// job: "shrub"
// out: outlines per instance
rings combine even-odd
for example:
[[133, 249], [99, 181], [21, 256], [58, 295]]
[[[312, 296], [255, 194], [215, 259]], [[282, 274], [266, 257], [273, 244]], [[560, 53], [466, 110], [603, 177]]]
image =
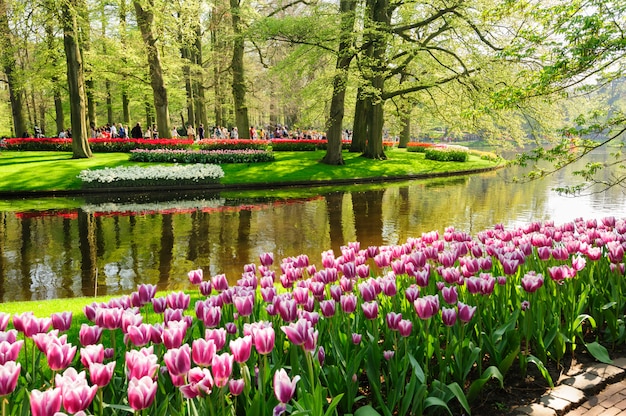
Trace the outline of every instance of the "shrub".
[[235, 163], [253, 163], [274, 161], [274, 156], [271, 151], [250, 149], [242, 150], [201, 150], [197, 151], [185, 150], [159, 149], [152, 150], [136, 149], [131, 152], [130, 161], [140, 162], [179, 163], [210, 163], [214, 164]]
[[468, 151], [457, 150], [444, 148], [443, 149], [439, 148], [431, 148], [425, 150], [425, 159], [439, 161], [443, 161], [466, 162], [468, 158]]

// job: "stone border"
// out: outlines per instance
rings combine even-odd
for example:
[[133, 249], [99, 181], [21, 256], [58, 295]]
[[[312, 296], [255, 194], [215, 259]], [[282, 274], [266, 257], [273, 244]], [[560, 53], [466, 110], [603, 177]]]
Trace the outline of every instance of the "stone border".
[[[562, 379], [558, 385], [539, 398], [535, 403], [514, 408], [510, 415], [517, 416], [561, 416], [572, 410], [577, 409], [589, 401], [592, 407], [598, 404], [598, 400], [590, 400], [610, 384], [618, 383], [626, 378], [626, 357], [621, 357], [614, 360], [612, 364], [597, 363], [585, 369], [579, 373]], [[602, 406], [599, 413], [588, 413], [597, 415], [605, 414], [606, 407]], [[587, 408], [579, 414], [586, 414]]]

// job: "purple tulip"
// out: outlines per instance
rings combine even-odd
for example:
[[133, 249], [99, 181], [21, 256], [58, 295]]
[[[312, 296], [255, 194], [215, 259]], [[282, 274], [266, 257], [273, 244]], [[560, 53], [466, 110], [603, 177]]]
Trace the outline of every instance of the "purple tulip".
[[52, 325], [53, 328], [62, 332], [69, 330], [72, 322], [72, 312], [68, 312], [64, 312], [56, 313], [51, 315]]
[[192, 358], [195, 363], [200, 366], [207, 367], [211, 365], [213, 357], [216, 352], [216, 348], [215, 343], [212, 339], [210, 340], [206, 340], [202, 338], [199, 338], [192, 341]]
[[225, 274], [219, 274], [212, 277], [211, 280], [213, 286], [216, 291], [221, 292], [228, 289], [229, 286]]
[[357, 300], [356, 296], [352, 293], [348, 293], [341, 296], [340, 300], [340, 304], [343, 312], [346, 313], [350, 313], [354, 312], [356, 308]]
[[386, 322], [389, 329], [394, 331], [399, 329], [399, 323], [402, 319], [402, 315], [401, 313], [389, 312], [386, 316]]
[[243, 390], [245, 386], [245, 380], [243, 379], [231, 379], [228, 384], [230, 393], [234, 396], [238, 396], [238, 395], [242, 394]]
[[305, 319], [302, 318], [297, 321], [286, 326], [282, 326], [281, 329], [287, 336], [290, 342], [295, 345], [303, 345], [308, 336], [308, 329], [311, 328], [311, 323]]
[[0, 365], [13, 361], [17, 361], [20, 352], [24, 344], [24, 340], [15, 341], [11, 343], [7, 341], [0, 341]]
[[63, 344], [57, 340], [57, 342], [51, 341], [48, 345], [46, 351], [45, 351], [49, 367], [54, 371], [58, 371], [63, 370], [69, 366], [75, 355], [77, 347], [70, 344]]
[[122, 308], [114, 307], [112, 308], [99, 308], [96, 310], [95, 323], [102, 328], [112, 330], [121, 328], [122, 320], [122, 315], [124, 311]]
[[362, 335], [357, 333], [352, 333], [352, 336], [351, 336], [353, 344], [357, 345], [361, 343], [362, 337]]
[[236, 296], [233, 298], [233, 302], [237, 311], [240, 316], [250, 316], [252, 313], [254, 301], [254, 295]]
[[301, 376], [297, 375], [291, 380], [285, 370], [281, 368], [275, 372], [273, 380], [274, 384], [274, 391], [275, 395], [279, 402], [285, 404], [289, 402], [292, 398], [295, 392], [296, 384], [299, 380]]
[[188, 308], [190, 301], [190, 295], [186, 294], [181, 291], [177, 292], [171, 292], [166, 295], [167, 306], [172, 309], [180, 309], [185, 310]]
[[419, 287], [415, 285], [411, 285], [405, 289], [405, 296], [406, 298], [410, 303], [414, 303], [415, 300], [419, 298], [420, 292], [420, 291]]
[[227, 331], [223, 328], [218, 328], [214, 329], [205, 329], [205, 340], [213, 340], [217, 351], [221, 350], [225, 346]]
[[259, 257], [260, 263], [264, 266], [268, 267], [272, 265], [274, 261], [274, 257], [273, 253], [269, 252], [264, 252], [266, 253], [261, 253]]
[[447, 286], [441, 289], [443, 300], [448, 304], [452, 305], [456, 304], [458, 300], [458, 296], [457, 287], [455, 286]]
[[148, 344], [151, 340], [152, 329], [152, 325], [143, 323], [137, 326], [135, 325], [130, 325], [127, 329], [127, 336], [130, 341], [133, 345], [137, 347], [141, 347]]
[[153, 311], [157, 314], [165, 313], [164, 312], [167, 307], [167, 300], [164, 296], [160, 298], [155, 298], [151, 299], [151, 302], [153, 307]]
[[158, 369], [159, 367], [157, 356], [152, 353], [152, 347], [147, 349], [137, 350], [131, 350], [126, 352], [125, 360], [128, 379], [132, 379], [135, 378], [140, 379], [145, 376], [152, 378]]
[[386, 350], [384, 351], [383, 352], [383, 356], [386, 361], [390, 361], [394, 356], [395, 355], [395, 351], [391, 350]]
[[93, 345], [88, 345], [80, 349], [80, 359], [83, 366], [88, 368], [92, 363], [102, 363], [104, 360], [104, 346], [101, 344]]
[[16, 342], [18, 333], [16, 329], [10, 329], [12, 330], [4, 331], [0, 331], [0, 342], [5, 341], [12, 344]]
[[319, 303], [319, 306], [323, 316], [327, 318], [331, 317], [335, 315], [335, 301], [332, 299], [328, 300], [324, 300]]
[[185, 336], [186, 336], [187, 326], [186, 321], [170, 321], [167, 325], [163, 330], [162, 335], [162, 339], [163, 343], [167, 349], [176, 348], [180, 347]]
[[0, 312], [0, 331], [6, 331], [10, 318], [10, 314], [2, 312]]
[[292, 322], [296, 320], [297, 316], [297, 304], [295, 300], [291, 299], [279, 299], [277, 303], [275, 304], [282, 319], [286, 322]]

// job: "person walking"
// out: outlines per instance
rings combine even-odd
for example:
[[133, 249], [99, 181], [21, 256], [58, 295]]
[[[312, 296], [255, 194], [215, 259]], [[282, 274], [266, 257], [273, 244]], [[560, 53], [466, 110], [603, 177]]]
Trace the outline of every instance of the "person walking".
[[131, 138], [136, 139], [142, 139], [143, 137], [143, 132], [141, 128], [141, 126], [139, 122], [137, 122], [137, 124], [132, 128], [131, 133]]
[[187, 130], [187, 135], [189, 140], [195, 140], [196, 136], [196, 133], [194, 127], [189, 124], [188, 123]]

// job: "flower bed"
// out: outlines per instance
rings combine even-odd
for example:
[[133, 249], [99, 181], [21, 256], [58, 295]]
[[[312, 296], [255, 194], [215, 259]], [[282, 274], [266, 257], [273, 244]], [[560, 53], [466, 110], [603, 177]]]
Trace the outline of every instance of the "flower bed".
[[236, 285], [229, 284], [225, 275], [204, 276], [201, 268], [188, 273], [192, 292], [171, 292], [157, 298], [155, 285], [142, 284], [130, 295], [84, 306], [84, 317], [63, 313], [39, 318], [28, 312], [11, 316], [0, 313], [0, 391], [7, 414], [39, 414], [45, 405], [49, 415], [62, 408], [68, 413], [121, 414], [134, 411], [152, 415], [191, 414], [249, 414], [262, 415], [305, 412], [316, 416], [351, 413], [357, 415], [446, 414], [452, 402], [466, 413], [489, 380], [501, 383], [508, 370], [517, 365], [524, 375], [529, 366], [536, 366], [552, 385], [546, 364], [585, 349], [597, 359], [608, 363], [609, 355], [602, 343], [623, 344], [626, 339], [623, 317], [626, 309], [625, 265], [626, 221], [608, 217], [600, 221], [579, 219], [562, 225], [536, 222], [510, 230], [497, 226], [472, 236], [449, 227], [442, 236], [432, 231], [398, 245], [361, 248], [357, 241], [341, 247], [341, 253], [323, 252], [320, 265], [312, 264], [307, 256], [288, 257], [275, 264], [272, 253], [260, 254], [259, 262], [246, 265]]
[[130, 187], [153, 186], [173, 186], [218, 183], [224, 175], [222, 168], [216, 165], [198, 164], [186, 165], [143, 167], [136, 166], [86, 170], [81, 171], [78, 176], [83, 182], [83, 187], [91, 188]]
[[446, 161], [463, 162], [467, 162], [469, 155], [469, 149], [463, 146], [453, 145], [447, 145], [443, 144], [430, 147], [425, 150], [425, 159], [448, 162]]
[[153, 150], [138, 149], [132, 151], [129, 160], [139, 162], [183, 163], [210, 163], [214, 164], [233, 163], [250, 163], [269, 162], [275, 159], [272, 152], [265, 150], [256, 150], [252, 149], [242, 150], [202, 150], [198, 151], [186, 150], [157, 149]]
[[197, 142], [201, 150], [247, 150], [251, 149], [262, 150], [267, 150], [271, 145], [270, 141], [266, 140], [238, 139], [205, 139]]
[[[127, 153], [134, 149], [159, 149], [163, 148], [176, 149], [186, 149], [192, 146], [194, 140], [182, 139], [145, 139], [95, 138], [89, 140], [90, 149], [95, 153], [122, 152]], [[8, 150], [21, 151], [72, 151], [72, 143], [70, 138], [13, 138], [5, 140], [5, 147]]]
[[414, 152], [425, 153], [427, 149], [433, 147], [433, 143], [412, 142], [407, 143], [407, 151], [412, 152]]

